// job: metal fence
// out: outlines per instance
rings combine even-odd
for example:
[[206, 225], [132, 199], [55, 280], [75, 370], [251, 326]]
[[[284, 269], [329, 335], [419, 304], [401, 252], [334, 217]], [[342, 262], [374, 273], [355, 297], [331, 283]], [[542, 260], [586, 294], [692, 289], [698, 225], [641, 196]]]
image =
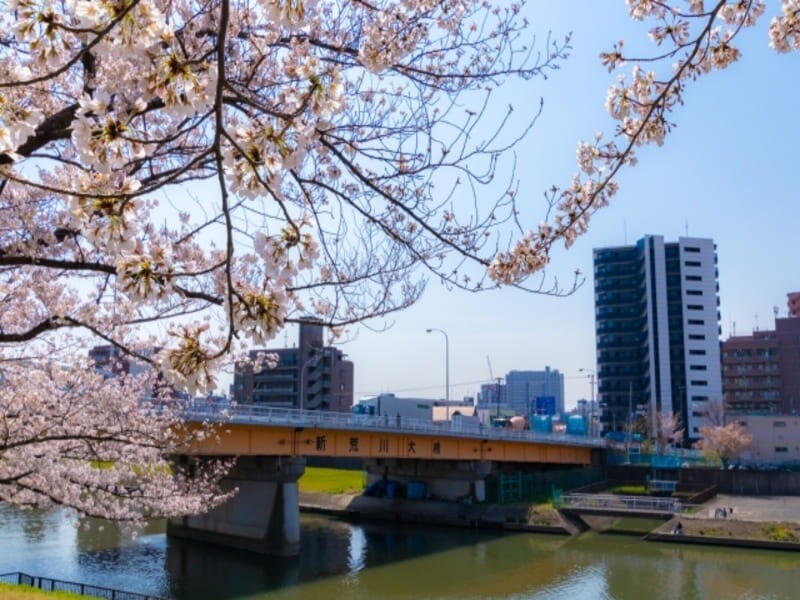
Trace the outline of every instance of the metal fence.
[[718, 461], [710, 460], [695, 451], [685, 450], [675, 450], [665, 453], [659, 454], [635, 452], [626, 452], [617, 448], [611, 448], [606, 456], [606, 464], [617, 465], [632, 465], [649, 466], [660, 469], [677, 469], [683, 467], [695, 467], [718, 466]]
[[82, 583], [61, 580], [45, 577], [35, 576], [20, 572], [0, 574], [0, 582], [15, 585], [22, 585], [37, 588], [47, 592], [59, 591], [68, 592], [79, 595], [110, 600], [167, 600], [160, 597]]
[[684, 504], [673, 498], [641, 496], [627, 496], [611, 494], [593, 494], [571, 493], [562, 495], [556, 508], [582, 509], [619, 512], [619, 511], [635, 513], [639, 512], [654, 513], [652, 512], [681, 514], [694, 507]]
[[516, 502], [523, 502], [544, 501], [552, 497], [555, 489], [573, 489], [603, 480], [604, 475], [602, 466], [594, 466], [589, 468], [565, 469], [536, 473], [523, 473], [507, 474], [501, 473], [487, 481], [487, 496], [489, 501], [504, 504]]

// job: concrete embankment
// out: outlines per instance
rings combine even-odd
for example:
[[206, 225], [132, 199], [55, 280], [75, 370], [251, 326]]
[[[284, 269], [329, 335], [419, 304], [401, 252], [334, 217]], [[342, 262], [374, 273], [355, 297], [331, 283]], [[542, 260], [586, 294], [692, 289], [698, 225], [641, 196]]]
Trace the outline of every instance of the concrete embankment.
[[[688, 519], [675, 517], [643, 537], [647, 541], [746, 548], [791, 551], [800, 551], [800, 542], [798, 536], [798, 525], [794, 523], [777, 523], [728, 520]], [[679, 532], [676, 531], [680, 522]]]
[[412, 500], [396, 498], [376, 498], [359, 495], [343, 494], [335, 495], [301, 492], [299, 500], [301, 511], [331, 515], [350, 520], [369, 520], [479, 528], [485, 528], [560, 534], [569, 535], [577, 532], [571, 524], [562, 520], [556, 511], [524, 505], [503, 506], [492, 504], [467, 504], [430, 500]]
[[[464, 504], [442, 501], [374, 498], [353, 494], [330, 495], [317, 493], [300, 493], [300, 506], [302, 511], [330, 515], [349, 520], [369, 520], [534, 532], [567, 535], [577, 535], [586, 530], [588, 522], [592, 529], [605, 533], [623, 533], [642, 536], [647, 541], [777, 550], [800, 551], [800, 522], [778, 521], [752, 521], [727, 519], [673, 518], [647, 532], [647, 521], [642, 521], [643, 531], [629, 525], [623, 527], [619, 517], [588, 517], [584, 519], [571, 519], [548, 506], [525, 505]], [[735, 498], [726, 496], [725, 503], [735, 504]], [[680, 534], [673, 533], [681, 522]]]

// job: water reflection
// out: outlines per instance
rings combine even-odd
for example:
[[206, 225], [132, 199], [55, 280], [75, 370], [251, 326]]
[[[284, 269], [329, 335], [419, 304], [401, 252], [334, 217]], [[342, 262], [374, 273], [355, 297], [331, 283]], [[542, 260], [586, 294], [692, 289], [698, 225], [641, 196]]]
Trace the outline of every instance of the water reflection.
[[135, 537], [119, 526], [90, 519], [78, 520], [60, 511], [21, 511], [0, 506], [1, 572], [20, 570], [36, 574], [171, 597], [181, 600], [296, 598], [370, 599], [375, 598], [504, 598], [542, 600], [619, 600], [642, 597], [652, 600], [726, 598], [746, 600], [795, 598], [795, 577], [800, 561], [797, 554], [651, 544], [632, 537], [591, 534], [576, 538], [527, 534], [503, 535], [457, 529], [403, 527], [375, 524], [349, 524], [325, 518], [302, 517], [301, 558], [281, 559], [165, 537], [163, 523], [154, 523]]

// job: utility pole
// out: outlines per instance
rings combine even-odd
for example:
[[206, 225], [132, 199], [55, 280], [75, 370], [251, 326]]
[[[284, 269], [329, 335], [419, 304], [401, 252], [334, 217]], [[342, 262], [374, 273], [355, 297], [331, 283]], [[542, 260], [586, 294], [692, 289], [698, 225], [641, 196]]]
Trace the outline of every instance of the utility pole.
[[496, 402], [496, 413], [495, 417], [499, 419], [500, 397], [500, 389], [502, 378], [497, 376], [496, 381], [496, 388], [495, 392]]
[[578, 370], [582, 372], [587, 372], [587, 377], [589, 378], [591, 395], [590, 398], [588, 415], [587, 426], [587, 434], [592, 425], [595, 414], [595, 383], [596, 371], [588, 368], [582, 368]]

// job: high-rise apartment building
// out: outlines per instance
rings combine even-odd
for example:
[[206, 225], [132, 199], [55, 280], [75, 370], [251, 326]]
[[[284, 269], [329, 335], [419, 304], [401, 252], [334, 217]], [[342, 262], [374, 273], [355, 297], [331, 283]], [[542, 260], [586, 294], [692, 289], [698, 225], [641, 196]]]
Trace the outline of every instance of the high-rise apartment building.
[[678, 242], [665, 243], [663, 236], [645, 236], [634, 245], [594, 249], [595, 301], [598, 391], [604, 430], [623, 431], [636, 415], [648, 415], [654, 428], [658, 413], [675, 413], [680, 417], [688, 442], [700, 438], [699, 428], [707, 423], [706, 415], [709, 401], [722, 401], [719, 312], [716, 247], [712, 240], [699, 238], [679, 238]]
[[[353, 362], [346, 360], [343, 351], [323, 343], [323, 327], [314, 323], [301, 323], [298, 347], [262, 350], [260, 352], [274, 353], [279, 358], [274, 368], [264, 367], [255, 373], [251, 366], [237, 367], [234, 374], [233, 399], [239, 403], [249, 403], [281, 407], [314, 410], [350, 411], [353, 403]], [[255, 359], [259, 351], [253, 350], [250, 354], [251, 359]]]
[[555, 413], [564, 414], [564, 376], [556, 369], [551, 369], [548, 365], [544, 371], [522, 371], [512, 370], [505, 376], [506, 390], [506, 398], [508, 405], [519, 414], [528, 415], [534, 414], [536, 410], [536, 398], [550, 397], [554, 399]]

